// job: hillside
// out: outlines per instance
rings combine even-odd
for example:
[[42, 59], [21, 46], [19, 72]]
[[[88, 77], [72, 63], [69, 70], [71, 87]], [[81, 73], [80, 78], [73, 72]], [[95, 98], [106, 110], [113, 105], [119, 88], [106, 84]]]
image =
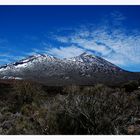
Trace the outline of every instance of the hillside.
[[46, 84], [47, 85], [56, 86], [73, 85], [71, 84], [78, 85], [93, 85], [99, 83], [101, 83], [109, 85], [118, 85], [125, 82], [132, 80], [137, 80], [140, 78], [140, 74], [139, 73], [129, 72], [122, 69], [98, 56], [90, 55], [86, 53], [84, 53], [80, 55], [79, 56], [67, 59], [60, 59], [44, 54], [40, 54], [32, 56], [29, 57], [14, 63], [3, 66], [0, 69], [0, 78], [3, 79], [16, 79], [20, 80], [23, 79], [30, 80]]

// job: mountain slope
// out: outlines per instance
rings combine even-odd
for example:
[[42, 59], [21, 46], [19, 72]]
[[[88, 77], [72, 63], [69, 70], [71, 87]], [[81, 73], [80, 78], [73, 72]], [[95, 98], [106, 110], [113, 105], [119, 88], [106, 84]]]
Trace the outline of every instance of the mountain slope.
[[47, 85], [67, 85], [71, 84], [84, 85], [91, 85], [97, 83], [103, 83], [111, 85], [112, 84], [117, 84], [128, 81], [129, 80], [135, 80], [140, 76], [136, 73], [128, 72], [107, 61], [100, 57], [84, 53], [80, 55], [72, 58], [66, 59], [59, 59], [45, 54], [41, 54], [35, 55], [11, 64], [3, 66], [0, 69], [0, 78], [3, 79], [27, 79], [39, 82], [44, 83]]

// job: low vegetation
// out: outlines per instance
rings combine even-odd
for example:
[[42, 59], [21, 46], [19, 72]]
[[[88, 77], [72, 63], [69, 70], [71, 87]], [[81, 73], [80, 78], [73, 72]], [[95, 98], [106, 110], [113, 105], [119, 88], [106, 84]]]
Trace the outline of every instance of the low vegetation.
[[72, 134], [99, 135], [97, 134], [103, 135], [108, 134], [106, 135], [140, 134], [140, 89], [138, 88], [139, 84], [138, 82], [130, 82], [125, 84], [119, 88], [117, 87], [113, 88], [98, 84], [94, 86], [74, 86], [76, 85], [61, 87], [49, 87], [45, 86], [35, 83], [27, 81], [14, 81], [10, 84], [4, 83], [0, 83], [0, 134], [5, 135], [17, 134], [35, 135], [35, 134], [39, 135], [69, 134], [74, 135]]

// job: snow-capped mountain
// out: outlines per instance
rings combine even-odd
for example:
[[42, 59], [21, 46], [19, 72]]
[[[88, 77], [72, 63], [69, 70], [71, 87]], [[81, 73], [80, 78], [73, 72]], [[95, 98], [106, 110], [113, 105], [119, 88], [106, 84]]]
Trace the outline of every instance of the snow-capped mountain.
[[47, 55], [48, 54], [40, 54], [31, 56], [25, 59], [23, 59], [17, 62], [0, 67], [0, 78], [3, 79], [27, 79], [36, 81], [44, 83], [48, 85], [64, 85], [73, 84], [86, 85], [90, 85], [96, 83], [109, 83], [107, 84], [123, 82], [127, 80], [136, 79], [136, 77], [134, 73], [128, 72], [122, 69], [111, 63], [100, 57], [84, 53], [80, 55], [72, 58], [66, 59], [59, 59], [55, 57]]

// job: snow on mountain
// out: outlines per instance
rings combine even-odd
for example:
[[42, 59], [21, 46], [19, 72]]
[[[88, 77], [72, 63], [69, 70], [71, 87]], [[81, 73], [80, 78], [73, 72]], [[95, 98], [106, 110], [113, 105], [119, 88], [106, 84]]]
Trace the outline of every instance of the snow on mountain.
[[98, 67], [98, 69], [105, 71], [105, 70], [108, 71], [106, 70], [110, 71], [111, 70], [115, 72], [116, 71], [122, 71], [122, 69], [111, 63], [105, 60], [100, 57], [94, 55], [90, 55], [86, 53], [84, 53], [78, 56], [67, 59], [67, 60], [75, 62], [77, 65], [85, 65], [93, 67]]
[[18, 77], [22, 79], [29, 79], [50, 84], [50, 83], [55, 85], [72, 84], [76, 83], [79, 84], [92, 84], [96, 82], [107, 82], [105, 81], [113, 82], [111, 81], [115, 79], [115, 81], [121, 81], [127, 79], [128, 72], [125, 71], [113, 64], [100, 57], [94, 55], [86, 54], [88, 53], [84, 53], [80, 55], [72, 58], [64, 59], [59, 59], [52, 56], [50, 56], [46, 54], [39, 54], [31, 56], [28, 57], [17, 62], [0, 67], [0, 78], [6, 77], [14, 78]]
[[13, 79], [18, 80], [22, 80], [22, 78], [18, 77], [9, 76], [5, 76], [0, 79]]
[[40, 63], [46, 61], [55, 61], [56, 58], [52, 56], [50, 56], [46, 54], [35, 54], [37, 55], [30, 56], [17, 62], [9, 64], [10, 65], [7, 65], [0, 67], [0, 71], [2, 71], [10, 69], [14, 69], [14, 68], [18, 70], [18, 69], [23, 68], [29, 67], [33, 65], [35, 63]]

